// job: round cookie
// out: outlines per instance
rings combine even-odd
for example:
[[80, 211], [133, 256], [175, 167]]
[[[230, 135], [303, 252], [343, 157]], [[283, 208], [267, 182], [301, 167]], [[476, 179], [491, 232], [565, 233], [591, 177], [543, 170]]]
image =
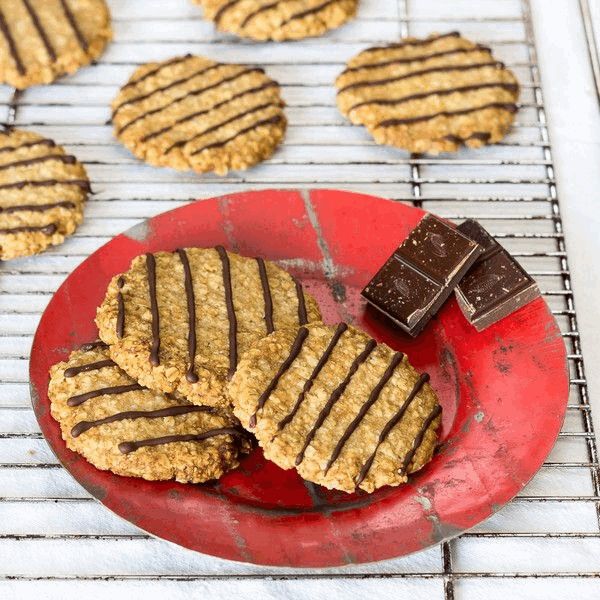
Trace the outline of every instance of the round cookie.
[[243, 170], [270, 157], [284, 136], [287, 125], [278, 84], [265, 75], [263, 69], [233, 64], [219, 63], [199, 56], [185, 55], [158, 63], [149, 63], [137, 69], [112, 103], [112, 119], [115, 135], [135, 156], [153, 165], [202, 172], [213, 171], [221, 176], [231, 170]]
[[205, 18], [214, 22], [219, 30], [240, 36], [261, 41], [271, 40], [278, 41], [291, 40], [322, 35], [329, 30], [339, 27], [356, 15], [358, 0], [202, 0], [192, 0], [203, 7]]
[[109, 344], [111, 357], [132, 377], [147, 387], [168, 393], [174, 393], [196, 404], [225, 405], [224, 387], [236, 368], [239, 357], [257, 341], [274, 330], [283, 327], [294, 327], [321, 319], [316, 303], [289, 274], [274, 264], [260, 259], [243, 257], [218, 247], [208, 249], [192, 248], [142, 255], [135, 258], [127, 272], [112, 279], [96, 318], [102, 340]]
[[169, 480], [198, 483], [217, 478], [237, 466], [240, 453], [249, 450], [250, 446], [247, 436], [233, 416], [210, 407], [192, 405], [144, 388], [131, 379], [111, 360], [106, 346], [101, 343], [92, 343], [72, 352], [67, 362], [58, 363], [51, 368], [49, 388], [52, 415], [60, 424], [63, 438], [70, 449], [82, 455], [97, 468], [121, 475], [139, 477], [149, 480]]
[[72, 234], [83, 218], [83, 206], [90, 191], [90, 186], [85, 169], [73, 156], [66, 154], [65, 150], [50, 140], [30, 132], [14, 129], [0, 133], [0, 261], [39, 253], [50, 246], [62, 243], [67, 236]]
[[455, 151], [462, 145], [477, 147], [497, 142], [505, 136], [514, 120], [519, 92], [519, 85], [514, 74], [492, 56], [490, 49], [463, 38], [456, 32], [443, 35], [433, 35], [425, 39], [408, 38], [397, 44], [367, 49], [350, 60], [347, 67], [336, 79], [338, 108], [352, 123], [364, 125], [378, 143], [392, 145], [416, 153], [437, 153]]
[[352, 492], [358, 488], [370, 492], [385, 485], [397, 486], [407, 481], [407, 475], [420, 469], [431, 459], [437, 439], [436, 430], [441, 421], [441, 409], [436, 396], [428, 383], [428, 375], [419, 375], [401, 352], [395, 352], [384, 344], [378, 344], [365, 333], [341, 323], [337, 327], [315, 324], [295, 330], [281, 330], [258, 342], [242, 359], [228, 389], [228, 395], [243, 426], [256, 435], [266, 457], [285, 469], [295, 468], [303, 478], [329, 488]]
[[109, 11], [104, 0], [0, 0], [0, 82], [21, 89], [40, 84], [49, 84], [61, 75], [70, 74], [99, 57], [112, 36]]

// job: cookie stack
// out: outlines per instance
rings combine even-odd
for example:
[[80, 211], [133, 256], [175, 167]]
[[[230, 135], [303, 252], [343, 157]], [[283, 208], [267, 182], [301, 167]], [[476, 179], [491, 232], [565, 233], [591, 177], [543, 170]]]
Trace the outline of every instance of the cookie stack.
[[399, 485], [431, 459], [442, 410], [425, 374], [416, 373], [405, 356], [344, 323], [333, 326], [323, 324], [317, 303], [287, 271], [261, 258], [244, 257], [218, 248], [188, 248], [137, 256], [127, 271], [113, 278], [96, 316], [101, 341], [89, 343], [52, 368], [49, 390], [53, 417], [59, 422], [66, 444], [99, 468], [123, 475], [197, 483], [213, 479], [238, 466], [240, 458], [250, 450], [253, 433], [267, 458], [285, 469], [295, 468], [304, 479], [350, 493], [358, 488], [370, 492], [384, 485]]

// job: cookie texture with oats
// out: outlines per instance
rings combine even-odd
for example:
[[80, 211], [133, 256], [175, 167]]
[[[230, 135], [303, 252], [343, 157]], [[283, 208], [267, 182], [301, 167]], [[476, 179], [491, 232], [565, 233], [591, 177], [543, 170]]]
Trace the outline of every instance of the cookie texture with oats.
[[319, 36], [332, 29], [339, 27], [355, 16], [359, 0], [192, 0], [203, 7], [205, 18], [214, 22], [219, 30], [239, 36], [262, 41], [272, 40], [277, 41], [291, 40]]
[[475, 148], [498, 142], [506, 135], [514, 121], [519, 93], [519, 85], [514, 73], [493, 57], [490, 49], [462, 37], [456, 32], [420, 39], [408, 37], [399, 43], [366, 49], [350, 60], [346, 68], [336, 79], [337, 103], [340, 110], [352, 123], [365, 126], [377, 143], [390, 145], [416, 153], [428, 153], [453, 152], [464, 146]]
[[83, 219], [83, 207], [90, 191], [90, 185], [85, 169], [74, 156], [67, 154], [64, 149], [51, 140], [30, 132], [14, 129], [0, 133], [0, 261], [37, 254], [51, 246], [61, 244], [67, 236], [71, 235]]
[[419, 375], [403, 354], [376, 342], [365, 333], [343, 323], [336, 327], [318, 323], [291, 330], [281, 330], [260, 341], [245, 354], [228, 388], [228, 395], [243, 426], [256, 435], [266, 457], [285, 469], [295, 468], [303, 478], [331, 489], [352, 492], [359, 488], [369, 492], [386, 485], [397, 486], [407, 481], [408, 475], [420, 469], [431, 459], [437, 440], [436, 430], [441, 422], [441, 409], [436, 395], [429, 384], [427, 374]]
[[144, 388], [128, 376], [110, 359], [107, 347], [101, 343], [93, 343], [71, 353], [69, 360], [54, 365], [50, 372], [49, 395], [51, 402], [51, 414], [60, 424], [62, 436], [68, 448], [82, 455], [97, 468], [126, 476], [140, 477], [149, 480], [176, 480], [182, 482], [198, 483], [218, 478], [226, 472], [238, 466], [240, 455], [250, 449], [250, 441], [232, 414], [206, 406], [196, 406]]
[[35, 85], [51, 83], [61, 75], [74, 73], [81, 67], [90, 63], [101, 55], [112, 36], [109, 10], [104, 0], [0, 0], [0, 81], [18, 89], [22, 89]]
[[184, 55], [158, 63], [148, 63], [136, 69], [127, 83], [121, 89], [112, 104], [112, 118], [115, 136], [137, 157], [153, 165], [200, 172], [212, 171], [222, 176], [230, 170], [244, 170], [270, 157], [284, 137], [287, 125], [278, 84], [267, 76], [262, 68], [218, 62], [199, 56]]
[[320, 320], [320, 313], [315, 300], [303, 291], [299, 283], [280, 267], [260, 258], [248, 258], [219, 248], [190, 248], [139, 256], [134, 259], [128, 271], [113, 278], [96, 318], [102, 340], [110, 345], [111, 358], [133, 378], [149, 388], [168, 393], [173, 393], [194, 403], [216, 406], [227, 405], [223, 389], [236, 368], [240, 357], [259, 339], [280, 328], [296, 328], [305, 323]]

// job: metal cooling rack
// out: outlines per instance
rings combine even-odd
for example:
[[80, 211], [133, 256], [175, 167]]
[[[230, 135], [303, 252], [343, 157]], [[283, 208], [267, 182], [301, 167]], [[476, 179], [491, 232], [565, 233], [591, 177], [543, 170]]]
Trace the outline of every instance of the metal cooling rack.
[[[600, 554], [600, 474], [565, 243], [528, 0], [499, 0], [475, 3], [468, 0], [362, 0], [359, 19], [324, 38], [289, 44], [255, 44], [217, 34], [187, 0], [111, 1], [116, 39], [97, 64], [55, 84], [18, 93], [0, 86], [0, 102], [6, 111], [3, 120], [53, 138], [86, 163], [95, 193], [87, 205], [85, 222], [68, 242], [38, 257], [0, 264], [0, 597], [63, 597], [76, 591], [87, 598], [134, 595], [150, 584], [155, 595], [208, 592], [211, 598], [242, 596], [313, 598], [325, 592], [333, 597], [393, 597], [398, 591], [432, 599], [529, 598], [551, 588], [557, 597], [581, 596], [600, 575], [593, 556]], [[500, 239], [537, 280], [559, 323], [569, 352], [571, 391], [567, 417], [555, 449], [537, 476], [514, 501], [475, 530], [443, 545], [406, 558], [349, 568], [318, 570], [275, 569], [236, 564], [186, 551], [150, 537], [118, 519], [87, 495], [58, 464], [40, 434], [31, 409], [28, 390], [28, 355], [33, 333], [48, 299], [70, 271], [92, 251], [137, 221], [199, 197], [208, 197], [245, 189], [300, 186], [333, 187], [357, 190], [416, 204], [450, 219], [477, 218]], [[512, 132], [500, 145], [447, 158], [412, 156], [373, 144], [366, 132], [345, 122], [336, 109], [332, 81], [348, 59], [366, 45], [396, 41], [399, 35], [420, 35], [457, 28], [472, 39], [492, 45], [497, 55], [515, 70], [522, 84], [521, 109]], [[136, 64], [192, 51], [219, 59], [260, 64], [282, 84], [290, 123], [286, 143], [269, 162], [240, 175], [198, 177], [141, 165], [114, 141], [106, 122], [109, 102]]]

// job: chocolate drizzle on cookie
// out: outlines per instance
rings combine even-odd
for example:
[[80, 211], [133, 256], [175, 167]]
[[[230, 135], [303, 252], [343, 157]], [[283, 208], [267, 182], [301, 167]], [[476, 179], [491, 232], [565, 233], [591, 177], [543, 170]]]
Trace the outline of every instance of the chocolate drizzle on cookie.
[[89, 45], [86, 39], [78, 25], [77, 21], [75, 17], [68, 4], [67, 0], [60, 0], [60, 1], [65, 17], [69, 24], [82, 50], [87, 54], [89, 47]]
[[116, 386], [112, 386], [72, 396], [67, 401], [67, 406], [78, 406], [92, 399], [105, 395], [121, 394], [144, 389], [140, 384], [136, 383], [132, 384], [122, 385]]
[[175, 57], [171, 59], [161, 63], [156, 67], [136, 79], [130, 81], [123, 86], [121, 90], [124, 90], [137, 85], [147, 79], [155, 75], [164, 69], [184, 62], [193, 56], [189, 53], [183, 56]]
[[406, 454], [399, 472], [406, 474], [409, 467], [415, 455], [422, 443], [425, 435], [430, 426], [431, 426], [437, 417], [441, 414], [442, 410], [441, 405], [436, 405], [422, 424], [420, 429], [413, 443], [411, 450]]
[[354, 67], [347, 67], [342, 73], [342, 75], [367, 69], [375, 69], [395, 65], [410, 64], [414, 62], [420, 62], [446, 56], [451, 56], [477, 52], [491, 52], [490, 48], [482, 45], [477, 45], [471, 48], [456, 48], [439, 52], [402, 58], [395, 58], [383, 61], [361, 64]]
[[386, 106], [397, 105], [417, 100], [422, 100], [434, 95], [443, 96], [457, 93], [477, 91], [490, 88], [499, 88], [514, 93], [518, 91], [518, 84], [499, 82], [486, 82], [486, 83], [439, 89], [429, 90], [426, 92], [404, 96], [399, 98], [376, 98], [360, 102], [351, 106], [348, 110], [349, 112], [357, 109], [363, 106], [372, 105]]
[[506, 103], [494, 102], [479, 106], [452, 111], [441, 111], [426, 115], [421, 115], [416, 117], [387, 119], [378, 123], [375, 127], [391, 127], [411, 124], [429, 120], [439, 117], [448, 117], [459, 116], [487, 109], [498, 109], [513, 113], [517, 112], [517, 105], [513, 103]]
[[73, 209], [76, 207], [76, 203], [69, 201], [59, 201], [59, 202], [44, 204], [29, 204], [13, 205], [6, 207], [0, 207], [0, 213], [5, 214], [9, 214], [17, 212], [44, 212], [52, 210], [56, 208]]
[[[273, 87], [279, 87], [277, 83], [272, 80], [264, 84], [242, 91], [208, 108], [191, 113], [177, 119], [171, 124], [143, 136], [139, 141], [146, 142], [159, 136], [169, 131], [182, 124], [209, 113], [238, 99], [245, 96], [254, 94]], [[154, 114], [154, 112], [159, 112], [166, 107], [162, 107], [139, 117], [144, 118], [150, 114]], [[118, 133], [122, 133], [133, 121], [120, 129]], [[172, 147], [179, 147], [176, 143]], [[235, 78], [240, 77], [239, 73]]]
[[23, 3], [40, 38], [52, 62], [56, 62], [57, 56], [54, 48], [48, 37], [48, 36], [36, 12], [31, 4], [30, 0], [22, 0]]
[[79, 348], [82, 351], [87, 352], [92, 350], [99, 349], [107, 350], [109, 345], [101, 340], [97, 340], [95, 341], [82, 344]]
[[36, 226], [20, 226], [4, 228], [0, 228], [0, 235], [7, 235], [23, 233], [34, 233], [38, 232], [49, 236], [54, 235], [57, 231], [57, 225], [54, 223], [44, 225]]
[[311, 389], [317, 377], [329, 359], [333, 351], [344, 332], [348, 329], [348, 325], [342, 322], [338, 324], [330, 341], [326, 349], [309, 377], [304, 384], [303, 388], [297, 399], [295, 404], [292, 409], [278, 424], [278, 430], [281, 430], [292, 421], [303, 403], [306, 395]]
[[153, 254], [147, 252], [146, 260], [148, 287], [150, 303], [152, 340], [151, 349], [149, 357], [150, 363], [154, 368], [160, 365], [160, 328], [158, 304], [156, 285], [156, 260]]
[[87, 192], [91, 192], [89, 181], [80, 179], [68, 180], [61, 180], [52, 179], [48, 180], [36, 180], [34, 181], [26, 180], [8, 183], [0, 185], [0, 190], [11, 189], [22, 189], [28, 186], [35, 187], [51, 187], [59, 185], [64, 185], [75, 186], [80, 188]]
[[26, 167], [50, 161], [55, 161], [71, 165], [75, 164], [77, 161], [75, 157], [70, 155], [64, 155], [61, 154], [57, 155], [50, 155], [21, 160], [0, 165], [0, 171], [5, 170], [22, 167]]
[[117, 309], [116, 330], [116, 334], [118, 339], [122, 339], [124, 335], [125, 325], [125, 309], [124, 298], [122, 290], [125, 284], [125, 279], [121, 276], [117, 280]]
[[44, 145], [48, 147], [55, 147], [56, 145], [54, 141], [49, 139], [40, 139], [20, 144], [16, 146], [8, 146], [0, 147], [0, 153], [15, 152], [22, 149], [33, 147], [39, 145]]
[[188, 358], [189, 362], [186, 374], [186, 378], [189, 383], [197, 383], [199, 379], [194, 369], [195, 364], [196, 346], [196, 321], [195, 298], [193, 285], [192, 274], [187, 254], [184, 249], [178, 249], [177, 252], [182, 264], [184, 272], [184, 285], [186, 296], [186, 300], [188, 315]]
[[306, 302], [302, 286], [298, 280], [294, 279], [295, 288], [298, 301], [298, 320], [300, 325], [304, 325], [308, 323], [308, 318], [306, 306]]
[[186, 434], [172, 435], [136, 441], [124, 442], [120, 443], [118, 447], [121, 453], [128, 454], [137, 450], [143, 447], [149, 447], [162, 445], [177, 442], [199, 442], [214, 437], [225, 435], [229, 435], [237, 437], [242, 437], [247, 436], [247, 433], [237, 428], [225, 427], [213, 429], [199, 434]]
[[307, 327], [300, 327], [290, 349], [288, 356], [283, 362], [273, 378], [265, 390], [258, 399], [257, 406], [249, 421], [249, 427], [252, 428], [256, 427], [258, 412], [263, 409], [269, 397], [277, 386], [281, 378], [289, 369], [298, 356], [309, 333]]
[[215, 409], [207, 406], [185, 405], [178, 405], [155, 410], [143, 411], [123, 411], [104, 418], [90, 421], [81, 421], [72, 427], [71, 432], [72, 437], [77, 437], [83, 433], [93, 428], [103, 425], [128, 419], [146, 419], [163, 418], [199, 412], [203, 412], [214, 413]]
[[372, 47], [363, 51], [363, 53], [378, 51], [382, 50], [412, 47], [427, 46], [437, 41], [449, 38], [456, 38], [460, 37], [460, 32], [456, 31], [452, 31], [447, 33], [438, 35], [434, 35], [424, 39], [408, 39], [403, 41], [382, 46]]
[[[173, 148], [184, 146], [197, 140], [226, 126], [247, 116], [271, 107], [282, 106], [281, 102], [267, 102], [260, 105], [256, 106], [234, 115], [220, 122], [209, 127], [187, 139], [181, 140], [167, 148], [166, 153], [170, 152]], [[217, 146], [221, 146], [242, 133], [239, 132], [224, 142], [217, 142]], [[209, 145], [194, 151], [192, 154], [198, 153], [209, 147], [217, 147], [213, 145]], [[246, 128], [245, 132], [255, 128], [257, 123], [249, 128]]]
[[263, 291], [264, 307], [264, 317], [267, 334], [274, 332], [273, 313], [273, 304], [267, 271], [264, 259], [258, 257], [256, 260], [258, 267], [262, 290]]
[[71, 378], [81, 373], [99, 370], [103, 368], [116, 366], [116, 363], [110, 359], [107, 359], [95, 362], [77, 366], [70, 367], [65, 370], [64, 373], [65, 378]]
[[344, 379], [332, 393], [320, 412], [313, 426], [306, 437], [303, 445], [295, 460], [296, 467], [303, 461], [306, 450], [313, 440], [316, 433], [330, 413], [334, 405], [341, 397], [350, 383], [352, 379], [362, 364], [366, 361], [377, 345], [374, 339], [369, 339], [364, 349], [353, 361]]
[[16, 66], [17, 70], [22, 77], [27, 72], [19, 52], [2, 10], [0, 8], [0, 31], [5, 39], [11, 56]]
[[319, 13], [330, 5], [338, 3], [339, 0], [326, 0], [323, 2], [315, 6], [309, 8], [297, 13], [293, 14], [288, 18], [284, 20], [280, 23], [280, 27], [284, 26], [295, 20], [302, 19], [308, 16]]
[[[223, 85], [234, 81], [248, 74], [257, 72], [264, 73], [263, 69], [255, 68], [248, 68], [229, 76], [221, 79], [209, 85], [190, 91], [185, 94], [174, 99], [167, 103], [153, 109], [147, 110], [122, 126], [117, 130], [117, 134], [121, 134], [134, 124], [140, 122], [148, 117], [163, 111], [173, 106], [190, 98], [202, 95]], [[210, 68], [215, 68], [219, 66], [227, 66], [219, 63]], [[146, 141], [145, 137], [140, 141]], [[148, 134], [153, 137], [153, 134]], [[171, 128], [173, 124], [168, 127]]]
[[404, 357], [404, 353], [396, 352], [386, 370], [377, 384], [373, 389], [368, 399], [361, 407], [358, 413], [351, 423], [349, 424], [344, 433], [334, 448], [325, 468], [325, 473], [327, 473], [342, 451], [347, 441], [360, 425], [366, 414], [379, 398], [384, 388], [393, 375], [397, 367], [401, 364]]
[[237, 318], [234, 307], [232, 285], [230, 259], [224, 247], [219, 245], [215, 247], [221, 261], [223, 277], [223, 282], [225, 298], [225, 302], [227, 311], [229, 327], [229, 363], [228, 378], [232, 377], [237, 367], [238, 354], [237, 347]]
[[379, 448], [386, 439], [395, 426], [399, 423], [410, 405], [426, 382], [429, 381], [429, 376], [426, 372], [418, 378], [413, 388], [403, 403], [398, 410], [388, 421], [381, 432], [375, 447], [372, 453], [368, 458], [361, 469], [355, 481], [357, 488], [363, 482], [369, 471], [373, 463]]
[[437, 73], [443, 73], [455, 71], [459, 72], [491, 67], [498, 69], [504, 68], [504, 65], [501, 61], [490, 61], [461, 65], [456, 64], [432, 67], [402, 74], [397, 76], [371, 80], [365, 80], [349, 84], [343, 87], [338, 90], [338, 95], [353, 89], [383, 85], [415, 77]]

